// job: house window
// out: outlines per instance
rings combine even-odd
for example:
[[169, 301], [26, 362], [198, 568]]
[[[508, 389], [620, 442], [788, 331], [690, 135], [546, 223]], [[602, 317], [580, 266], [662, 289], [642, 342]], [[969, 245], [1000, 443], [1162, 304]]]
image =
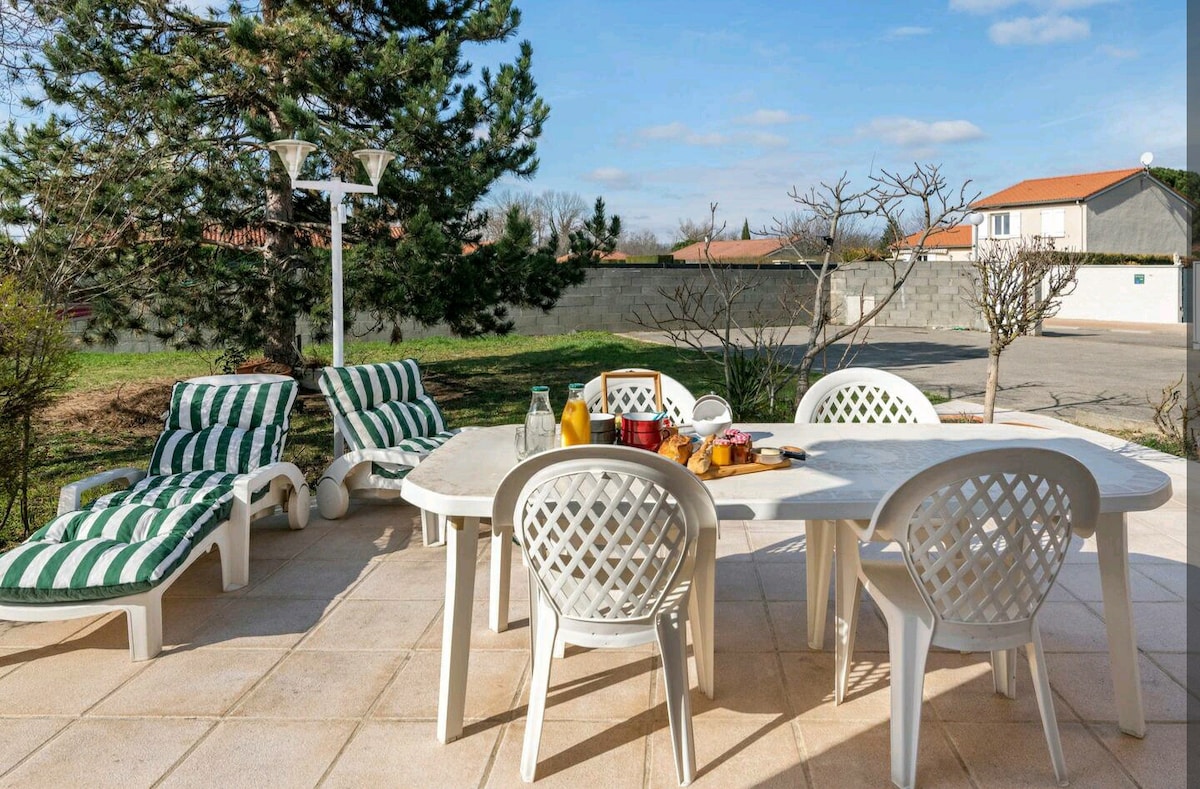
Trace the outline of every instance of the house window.
[[999, 213], [991, 215], [991, 237], [1007, 237], [1011, 235], [1010, 228], [1010, 213]]
[[1065, 236], [1065, 209], [1060, 208], [1058, 209], [1049, 209], [1041, 211], [1041, 236], [1049, 238], [1060, 238]]

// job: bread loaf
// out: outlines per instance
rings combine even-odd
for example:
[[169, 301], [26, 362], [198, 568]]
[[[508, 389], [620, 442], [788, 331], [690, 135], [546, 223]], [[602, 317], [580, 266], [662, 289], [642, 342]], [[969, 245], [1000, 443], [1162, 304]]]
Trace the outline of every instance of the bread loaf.
[[686, 464], [692, 454], [691, 441], [688, 437], [680, 435], [672, 435], [665, 439], [660, 446], [658, 450], [658, 454], [665, 456], [681, 464]]
[[706, 437], [701, 445], [692, 455], [687, 463], [688, 469], [697, 475], [701, 475], [708, 471], [711, 466], [712, 447], [715, 436], [711, 435]]

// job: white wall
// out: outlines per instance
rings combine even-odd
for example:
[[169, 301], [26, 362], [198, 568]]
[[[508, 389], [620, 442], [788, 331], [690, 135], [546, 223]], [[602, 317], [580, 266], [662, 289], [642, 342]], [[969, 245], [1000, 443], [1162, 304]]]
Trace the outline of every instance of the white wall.
[[[1179, 323], [1181, 319], [1181, 287], [1182, 269], [1174, 266], [1087, 265], [1079, 267], [1075, 291], [1063, 298], [1061, 308], [1055, 317], [1070, 319], [1157, 323]], [[1134, 282], [1138, 274], [1144, 279], [1140, 285]]]

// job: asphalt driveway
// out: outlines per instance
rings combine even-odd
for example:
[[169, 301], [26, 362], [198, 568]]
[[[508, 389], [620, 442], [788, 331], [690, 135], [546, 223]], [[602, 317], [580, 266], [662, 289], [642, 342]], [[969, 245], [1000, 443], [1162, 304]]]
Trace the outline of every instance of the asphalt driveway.
[[[1187, 368], [1189, 354], [1187, 324], [1169, 325], [1089, 322], [1060, 320], [1047, 321], [1042, 336], [1021, 337], [1002, 354], [997, 407], [1044, 414], [1093, 427], [1152, 427], [1153, 405], [1161, 400], [1163, 389], [1177, 384]], [[871, 327], [862, 344], [851, 353], [853, 365], [876, 367], [899, 374], [927, 392], [982, 403], [987, 361], [987, 335], [983, 332], [915, 328]], [[847, 343], [834, 344], [825, 357], [829, 369], [839, 368]], [[807, 330], [802, 327], [789, 336], [795, 356], [803, 352]], [[629, 335], [661, 343], [666, 338], [654, 332], [636, 332]]]

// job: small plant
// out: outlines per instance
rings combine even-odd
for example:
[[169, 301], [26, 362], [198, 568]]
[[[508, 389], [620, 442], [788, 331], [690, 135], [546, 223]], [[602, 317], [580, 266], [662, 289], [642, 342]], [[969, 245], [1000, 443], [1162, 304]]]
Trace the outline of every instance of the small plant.
[[1197, 443], [1198, 422], [1197, 388], [1195, 382], [1188, 382], [1186, 397], [1184, 393], [1184, 375], [1174, 383], [1163, 388], [1159, 399], [1150, 401], [1154, 411], [1154, 423], [1168, 443], [1181, 448], [1183, 456], [1192, 459], [1198, 459]]
[[231, 374], [235, 372], [237, 368], [246, 362], [248, 358], [248, 353], [244, 346], [237, 342], [229, 339], [225, 343], [221, 352], [217, 357], [215, 361], [220, 368], [223, 374]]

